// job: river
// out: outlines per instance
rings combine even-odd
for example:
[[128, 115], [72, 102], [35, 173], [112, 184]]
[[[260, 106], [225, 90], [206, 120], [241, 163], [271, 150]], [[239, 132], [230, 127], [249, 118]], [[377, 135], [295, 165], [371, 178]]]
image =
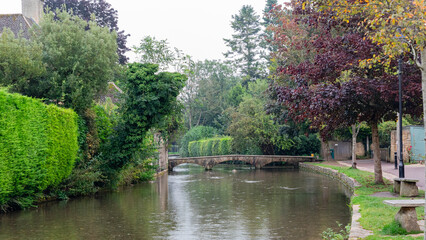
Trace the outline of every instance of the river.
[[86, 239], [203, 239], [321, 239], [320, 234], [329, 227], [336, 227], [338, 221], [344, 225], [350, 223], [349, 192], [344, 186], [325, 176], [297, 170], [274, 169], [260, 170], [240, 169], [233, 172], [231, 168], [215, 167], [213, 171], [205, 171], [199, 167], [178, 166], [173, 173], [160, 177], [154, 182], [141, 184], [96, 196], [46, 204], [37, 208], [0, 215], [0, 239]]

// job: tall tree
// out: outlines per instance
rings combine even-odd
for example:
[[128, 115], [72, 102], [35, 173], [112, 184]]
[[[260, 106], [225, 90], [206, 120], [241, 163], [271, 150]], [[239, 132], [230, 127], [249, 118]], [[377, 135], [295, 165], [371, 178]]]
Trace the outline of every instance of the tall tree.
[[[378, 154], [379, 150], [378, 130], [377, 125], [382, 118], [388, 116], [396, 110], [397, 102], [397, 85], [391, 83], [396, 81], [394, 74], [386, 72], [383, 65], [377, 64], [368, 69], [358, 68], [358, 62], [367, 59], [379, 54], [382, 50], [380, 46], [373, 43], [365, 37], [365, 33], [358, 31], [359, 18], [353, 18], [351, 22], [347, 23], [333, 21], [332, 13], [321, 11], [313, 5], [308, 5], [303, 1], [292, 1], [292, 7], [293, 11], [287, 19], [282, 18], [281, 26], [274, 27], [278, 45], [284, 39], [286, 47], [280, 47], [276, 57], [289, 56], [289, 47], [308, 46], [305, 51], [314, 53], [314, 57], [306, 61], [290, 62], [278, 68], [278, 75], [290, 81], [290, 85], [278, 87], [279, 99], [287, 105], [294, 118], [302, 120], [308, 117], [314, 127], [321, 130], [322, 136], [325, 140], [335, 128], [352, 125], [359, 121], [366, 121], [370, 124], [373, 135], [373, 151]], [[405, 97], [408, 110], [418, 115], [419, 105], [420, 83], [414, 79], [419, 75], [412, 67], [407, 66], [407, 72], [404, 84], [409, 90]], [[296, 27], [304, 26], [307, 39], [300, 39], [299, 43], [288, 42], [287, 32], [283, 30], [292, 27]], [[375, 183], [383, 183], [379, 156], [375, 154]], [[389, 65], [395, 67], [395, 61]]]
[[[385, 1], [375, 0], [368, 1], [362, 0], [322, 0], [318, 2], [323, 8], [334, 12], [339, 19], [345, 21], [349, 21], [352, 16], [360, 15], [365, 19], [364, 24], [369, 33], [368, 37], [383, 46], [384, 54], [375, 56], [371, 59], [365, 61], [363, 64], [369, 66], [379, 61], [383, 61], [388, 62], [404, 53], [410, 53], [413, 61], [421, 71], [424, 125], [426, 126], [426, 20], [424, 16], [426, 9], [426, 3], [422, 0], [407, 1], [405, 0]], [[424, 236], [426, 240], [426, 231]]]
[[194, 85], [190, 85], [192, 94], [187, 91], [191, 90], [186, 87], [181, 95], [185, 105], [185, 120], [189, 129], [195, 126], [202, 125], [215, 127], [223, 131], [227, 127], [225, 122], [222, 122], [222, 114], [228, 107], [227, 95], [230, 89], [241, 80], [235, 76], [234, 70], [229, 64], [214, 60], [206, 60], [203, 62], [198, 62], [193, 64], [190, 70], [189, 77], [189, 81]]
[[121, 120], [111, 140], [109, 148], [109, 154], [105, 154], [104, 170], [108, 174], [114, 174], [123, 167], [135, 160], [134, 153], [140, 149], [143, 140], [150, 128], [159, 126], [165, 121], [167, 121], [167, 117], [174, 113], [174, 108], [177, 104], [177, 97], [185, 82], [187, 76], [177, 73], [170, 73], [164, 72], [158, 73], [158, 65], [150, 64], [133, 63], [128, 66], [126, 73], [125, 92], [125, 101], [120, 109], [122, 116]]
[[269, 28], [268, 30], [268, 26], [278, 22], [278, 19], [276, 19], [276, 15], [270, 14], [277, 4], [277, 0], [267, 0], [266, 3], [265, 7], [263, 11], [263, 19], [262, 26], [263, 24], [265, 30], [264, 31], [262, 35], [262, 39], [260, 44], [261, 46], [264, 50], [262, 53], [263, 57], [266, 61], [270, 62], [271, 58], [270, 54], [276, 51], [276, 46], [272, 44], [271, 43], [273, 39], [273, 33]]
[[44, 76], [46, 69], [42, 60], [43, 53], [41, 43], [30, 41], [22, 37], [15, 37], [14, 33], [9, 29], [5, 29], [0, 36], [0, 86], [5, 87], [10, 86], [12, 91], [23, 93], [30, 93], [34, 87], [32, 82]]
[[118, 45], [117, 53], [119, 57], [119, 63], [123, 64], [127, 63], [128, 59], [125, 55], [126, 52], [130, 50], [126, 45], [128, 36], [131, 36], [118, 28], [118, 12], [105, 0], [45, 0], [44, 3], [45, 8], [47, 7], [52, 10], [61, 9], [64, 5], [67, 10], [72, 10], [74, 14], [87, 21], [91, 20], [93, 13], [95, 17], [95, 21], [99, 26], [108, 28], [112, 31], [117, 31], [117, 47]]
[[116, 35], [112, 33], [106, 28], [102, 28], [92, 21], [87, 22], [75, 15], [71, 15], [65, 11], [57, 11], [56, 13], [48, 12], [38, 28], [33, 40], [41, 44], [43, 53], [43, 62], [46, 68], [46, 75], [42, 78], [33, 80], [30, 93], [22, 92], [34, 97], [45, 98], [57, 104], [62, 104], [67, 107], [71, 107], [81, 114], [92, 105], [93, 101], [106, 89], [108, 81], [112, 80], [114, 70], [117, 65], [116, 42]]
[[252, 6], [248, 5], [244, 5], [237, 15], [233, 15], [231, 25], [235, 33], [233, 34], [231, 39], [224, 39], [225, 43], [230, 49], [228, 52], [224, 53], [225, 57], [231, 59], [239, 69], [244, 79], [243, 85], [247, 85], [248, 82], [253, 81], [265, 75], [265, 61], [261, 58], [262, 54], [262, 48], [260, 47], [261, 39], [261, 28], [260, 17], [255, 12]]
[[160, 71], [171, 70], [182, 73], [187, 73], [189, 66], [192, 62], [191, 56], [185, 54], [177, 48], [172, 48], [167, 40], [158, 40], [154, 37], [150, 36], [145, 36], [141, 41], [139, 45], [133, 47], [135, 53], [137, 54], [138, 60], [141, 63], [145, 63], [158, 64]]

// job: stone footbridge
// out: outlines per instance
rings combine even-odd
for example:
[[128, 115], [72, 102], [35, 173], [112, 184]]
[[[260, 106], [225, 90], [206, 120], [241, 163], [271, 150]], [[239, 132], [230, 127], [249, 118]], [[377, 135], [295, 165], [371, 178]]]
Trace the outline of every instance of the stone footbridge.
[[292, 165], [298, 166], [299, 162], [313, 162], [317, 160], [315, 157], [305, 156], [289, 156], [267, 155], [225, 155], [221, 156], [209, 156], [197, 157], [177, 158], [169, 159], [168, 167], [169, 171], [173, 171], [173, 168], [181, 164], [188, 163], [195, 164], [199, 165], [203, 167], [207, 170], [211, 170], [214, 166], [219, 164], [223, 162], [234, 161], [239, 161], [247, 163], [253, 166], [257, 169], [262, 168], [271, 163], [278, 162], [284, 162], [288, 163]]

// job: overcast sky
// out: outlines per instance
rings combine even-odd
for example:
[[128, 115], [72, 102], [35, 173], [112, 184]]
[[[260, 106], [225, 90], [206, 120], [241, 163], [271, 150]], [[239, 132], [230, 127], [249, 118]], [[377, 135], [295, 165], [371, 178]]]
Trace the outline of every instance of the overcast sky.
[[[128, 39], [128, 47], [138, 45], [143, 37], [149, 35], [156, 37], [158, 39], [167, 39], [172, 47], [176, 47], [198, 60], [211, 59], [223, 59], [223, 54], [227, 49], [222, 38], [230, 38], [233, 32], [230, 23], [233, 15], [237, 14], [243, 5], [249, 5], [253, 6], [258, 15], [262, 16], [266, 0], [216, 0], [210, 1], [188, 0], [106, 0], [118, 11], [119, 17], [119, 28], [132, 35]], [[0, 0], [0, 14], [5, 13], [21, 13], [21, 0]], [[128, 57], [135, 58], [130, 53]]]

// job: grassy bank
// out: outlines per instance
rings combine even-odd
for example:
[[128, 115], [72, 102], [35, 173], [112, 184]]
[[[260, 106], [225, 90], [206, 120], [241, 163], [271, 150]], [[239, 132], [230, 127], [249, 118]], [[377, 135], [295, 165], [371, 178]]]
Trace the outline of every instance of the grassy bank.
[[[361, 217], [359, 221], [362, 227], [373, 232], [373, 235], [366, 238], [367, 239], [391, 239], [395, 240], [400, 239], [423, 239], [423, 235], [419, 236], [401, 235], [401, 229], [394, 223], [394, 216], [400, 208], [384, 205], [383, 200], [392, 199], [405, 199], [403, 198], [387, 198], [371, 196], [373, 193], [380, 192], [392, 192], [393, 183], [385, 179], [385, 185], [378, 185], [374, 184], [374, 175], [375, 174], [347, 167], [341, 167], [328, 165], [324, 163], [312, 163], [315, 165], [334, 169], [358, 181], [363, 186], [355, 188], [351, 201], [351, 205], [360, 205], [360, 209]], [[424, 207], [418, 207], [417, 210], [418, 219], [424, 219]], [[420, 194], [424, 196], [424, 192], [422, 190]]]

